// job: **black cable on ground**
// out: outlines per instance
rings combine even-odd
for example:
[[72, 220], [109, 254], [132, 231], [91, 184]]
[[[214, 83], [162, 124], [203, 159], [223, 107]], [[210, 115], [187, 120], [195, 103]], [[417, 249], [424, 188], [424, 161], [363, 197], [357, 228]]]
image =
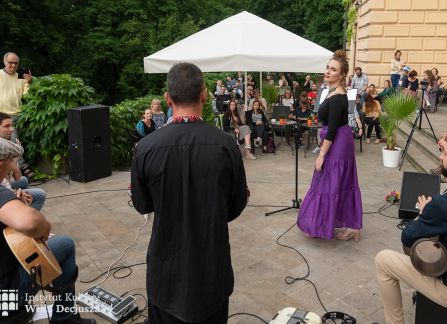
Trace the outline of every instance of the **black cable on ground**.
[[[142, 263], [138, 263], [129, 265], [118, 266], [111, 269], [109, 270], [111, 271], [115, 270], [112, 274], [113, 277], [117, 279], [122, 279], [127, 277], [131, 275], [133, 271], [132, 272], [132, 267], [146, 264], [146, 262], [140, 262]], [[89, 283], [93, 282], [97, 280], [104, 275], [108, 273], [108, 271], [104, 271], [104, 272], [100, 274], [96, 277], [90, 280], [85, 281], [79, 280], [82, 283]], [[123, 276], [116, 276], [116, 272], [117, 274], [120, 270], [121, 271], [125, 269], [129, 269], [130, 271], [129, 273]]]
[[90, 193], [107, 192], [125, 191], [129, 190], [127, 188], [125, 189], [111, 189], [95, 190], [83, 192], [69, 194], [56, 196], [48, 197], [46, 198], [47, 200], [50, 199], [60, 198], [73, 196], [86, 194]]
[[278, 241], [294, 227], [296, 226], [296, 222], [294, 222], [292, 226], [277, 238], [276, 241], [277, 244], [283, 247], [285, 247], [294, 251], [303, 259], [305, 263], [307, 268], [307, 272], [304, 276], [300, 277], [296, 277], [286, 276], [284, 279], [286, 284], [292, 284], [297, 281], [305, 281], [311, 284], [313, 287], [315, 291], [318, 300], [320, 304], [327, 314], [328, 311], [322, 302], [318, 292], [318, 290], [314, 283], [311, 280], [307, 279], [309, 277], [311, 270], [310, 271], [310, 266], [307, 260], [298, 250], [293, 247], [281, 243]]
[[251, 316], [256, 318], [263, 322], [263, 323], [267, 324], [269, 323], [260, 317], [254, 314], [243, 312], [238, 312], [240, 313], [235, 313], [230, 315], [229, 317], [228, 315], [228, 319], [234, 316], [243, 315]]

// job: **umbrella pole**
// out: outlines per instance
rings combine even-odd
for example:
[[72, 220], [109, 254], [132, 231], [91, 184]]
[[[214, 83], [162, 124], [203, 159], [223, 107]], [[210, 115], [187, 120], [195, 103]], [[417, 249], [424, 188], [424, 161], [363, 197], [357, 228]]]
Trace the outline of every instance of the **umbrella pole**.
[[245, 102], [244, 107], [244, 111], [247, 111], [248, 109], [248, 101], [247, 94], [248, 96], [247, 83], [247, 71], [245, 71], [244, 74], [244, 92], [245, 90], [244, 96]]

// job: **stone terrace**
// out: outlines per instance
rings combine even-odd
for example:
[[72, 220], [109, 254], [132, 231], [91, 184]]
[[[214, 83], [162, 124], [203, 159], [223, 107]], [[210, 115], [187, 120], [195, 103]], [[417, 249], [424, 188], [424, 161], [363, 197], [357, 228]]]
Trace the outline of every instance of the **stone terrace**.
[[[240, 217], [229, 225], [235, 281], [235, 288], [230, 300], [230, 314], [237, 312], [254, 313], [268, 321], [280, 309], [290, 306], [323, 314], [323, 310], [311, 285], [301, 280], [290, 285], [284, 283], [284, 276], [298, 277], [306, 274], [306, 266], [303, 259], [292, 250], [276, 245], [275, 240], [295, 223], [298, 210], [291, 210], [266, 217], [264, 213], [277, 209], [266, 205], [289, 206], [294, 195], [295, 159], [287, 145], [282, 145], [276, 155], [257, 153], [258, 160], [244, 160], [251, 196], [249, 204]], [[313, 281], [326, 308], [345, 312], [354, 316], [359, 324], [375, 322], [384, 323], [380, 294], [375, 279], [374, 255], [385, 247], [401, 251], [400, 231], [397, 227], [397, 207], [391, 207], [385, 211], [389, 218], [371, 213], [383, 205], [385, 195], [392, 190], [401, 188], [402, 171], [383, 167], [380, 145], [364, 145], [363, 153], [359, 152], [358, 142], [356, 142], [357, 162], [364, 212], [364, 226], [360, 242], [327, 241], [307, 238], [294, 227], [281, 239], [281, 243], [294, 247], [309, 261], [311, 271], [308, 279]], [[119, 257], [121, 251], [133, 241], [139, 226], [143, 224], [144, 218], [128, 205], [129, 198], [125, 190], [112, 192], [97, 192], [66, 197], [52, 198], [56, 196], [97, 190], [126, 189], [130, 178], [129, 172], [114, 172], [111, 177], [84, 184], [57, 180], [42, 185], [49, 197], [43, 211], [53, 224], [53, 231], [58, 235], [69, 235], [75, 239], [77, 247], [77, 261], [80, 268], [80, 280], [88, 280], [107, 270], [110, 263]], [[133, 267], [130, 276], [120, 280], [110, 277], [102, 285], [118, 295], [130, 291], [145, 294], [145, 265]], [[149, 223], [142, 230], [135, 246], [129, 249], [118, 265], [145, 262], [153, 216], [149, 215]], [[299, 150], [298, 196], [302, 199], [307, 191], [312, 174], [315, 155], [311, 153], [304, 159], [303, 150]], [[437, 134], [444, 130], [447, 118], [446, 107], [441, 107], [437, 113], [429, 115]], [[406, 321], [413, 322], [414, 308], [411, 303], [412, 288], [402, 285]], [[231, 318], [228, 323], [261, 323], [255, 318], [243, 315]], [[416, 170], [407, 160], [402, 170]], [[89, 284], [78, 283], [77, 291], [87, 288]], [[426, 168], [433, 167], [435, 162], [426, 162]], [[144, 305], [143, 299], [137, 296], [138, 305]], [[416, 161], [421, 154], [416, 152], [412, 156]], [[416, 132], [415, 141], [424, 136]], [[406, 143], [399, 133], [401, 145]], [[101, 318], [97, 317], [98, 323], [106, 323]], [[118, 275], [125, 275], [129, 271], [123, 271]]]

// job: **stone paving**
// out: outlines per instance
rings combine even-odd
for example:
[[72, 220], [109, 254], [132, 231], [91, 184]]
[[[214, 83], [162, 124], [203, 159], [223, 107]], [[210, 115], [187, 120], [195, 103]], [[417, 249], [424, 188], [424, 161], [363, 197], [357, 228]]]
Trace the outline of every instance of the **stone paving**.
[[[284, 282], [285, 276], [300, 277], [306, 275], [307, 268], [303, 258], [293, 251], [275, 244], [276, 239], [288, 229], [293, 228], [279, 241], [295, 248], [308, 260], [310, 267], [309, 279], [316, 285], [322, 302], [328, 310], [343, 311], [354, 316], [360, 324], [373, 322], [384, 323], [382, 304], [375, 277], [374, 255], [385, 247], [401, 251], [400, 231], [397, 227], [397, 206], [386, 210], [387, 217], [372, 213], [384, 204], [385, 193], [401, 188], [402, 171], [382, 166], [381, 145], [365, 144], [361, 154], [356, 141], [356, 156], [364, 213], [363, 221], [364, 225], [359, 242], [326, 241], [306, 238], [294, 225], [298, 210], [293, 209], [266, 217], [265, 213], [280, 208], [267, 206], [289, 206], [294, 195], [295, 159], [288, 146], [282, 144], [276, 155], [257, 153], [257, 160], [244, 160], [251, 197], [249, 204], [240, 217], [229, 224], [233, 264], [235, 275], [235, 288], [230, 300], [230, 314], [238, 312], [254, 313], [268, 322], [278, 310], [289, 306], [311, 311], [321, 315], [324, 311], [311, 284], [302, 280], [289, 285]], [[105, 270], [134, 239], [138, 229], [144, 222], [144, 218], [128, 205], [129, 198], [126, 190], [129, 182], [130, 173], [116, 172], [110, 177], [84, 184], [73, 182], [69, 184], [59, 179], [42, 185], [49, 197], [43, 211], [53, 224], [53, 232], [57, 235], [69, 235], [75, 239], [77, 247], [77, 260], [80, 270], [79, 279], [84, 281], [94, 278]], [[145, 265], [132, 267], [132, 273], [124, 279], [116, 279], [111, 276], [101, 285], [118, 294], [130, 291], [145, 294]], [[145, 261], [148, 241], [150, 236], [153, 216], [150, 214], [148, 223], [141, 231], [135, 246], [128, 250], [118, 265], [136, 264]], [[304, 158], [303, 150], [298, 151], [298, 198], [303, 198], [309, 186], [316, 155], [310, 153]], [[412, 288], [402, 285], [406, 323], [414, 323], [414, 308], [411, 303]], [[443, 107], [432, 120], [435, 124], [435, 130], [440, 133], [447, 117]], [[257, 318], [241, 315], [230, 318], [229, 323], [261, 323]], [[123, 189], [119, 191], [96, 192], [57, 198], [57, 196], [100, 190], [109, 190]], [[78, 283], [76, 290], [80, 291], [92, 284]], [[402, 170], [415, 170], [407, 162]], [[137, 301], [140, 306], [144, 306], [144, 300], [137, 295]], [[122, 277], [130, 272], [126, 269], [117, 275]], [[101, 318], [96, 317], [99, 323], [106, 323]]]

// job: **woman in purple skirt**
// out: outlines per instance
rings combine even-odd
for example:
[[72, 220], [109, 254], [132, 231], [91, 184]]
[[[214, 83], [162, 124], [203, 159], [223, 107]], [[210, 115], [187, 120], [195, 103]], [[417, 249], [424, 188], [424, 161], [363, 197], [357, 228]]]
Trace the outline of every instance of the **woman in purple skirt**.
[[329, 88], [329, 92], [326, 98], [319, 108], [318, 115], [319, 120], [322, 121], [323, 127], [320, 133], [322, 144], [319, 155], [315, 162], [315, 169], [310, 187], [301, 206], [297, 222], [298, 227], [308, 236], [317, 238], [334, 239], [334, 230], [337, 228], [342, 229], [335, 237], [340, 240], [359, 239], [362, 226], [362, 209], [361, 194], [359, 189], [354, 151], [354, 141], [352, 131], [348, 124], [348, 100], [345, 87], [345, 79], [347, 75], [349, 66], [347, 61], [345, 52], [337, 50], [327, 65], [324, 80]]

